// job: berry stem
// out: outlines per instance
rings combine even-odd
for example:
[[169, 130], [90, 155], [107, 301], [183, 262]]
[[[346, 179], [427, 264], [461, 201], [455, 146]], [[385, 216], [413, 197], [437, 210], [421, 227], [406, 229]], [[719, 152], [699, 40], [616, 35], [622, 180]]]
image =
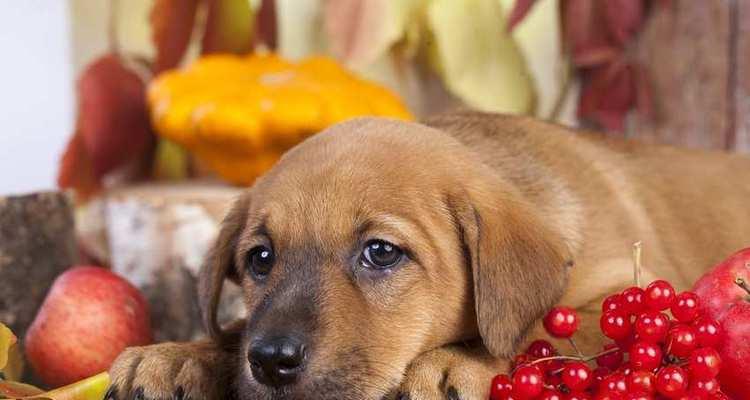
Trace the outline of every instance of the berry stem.
[[580, 358], [584, 358], [584, 356], [583, 354], [580, 350], [572, 337], [570, 337], [569, 336], [568, 341], [576, 353]]
[[564, 355], [560, 356], [554, 356], [539, 358], [526, 364], [533, 365], [547, 361], [560, 360], [578, 361], [587, 362], [594, 360], [599, 357], [613, 353], [617, 351], [620, 351], [619, 347], [613, 347], [604, 351], [591, 356], [577, 355], [579, 356], [568, 356]]
[[641, 287], [641, 280], [642, 258], [642, 243], [643, 242], [639, 241], [633, 244], [633, 259], [634, 265], [633, 263], [634, 275], [634, 282], [637, 287]]
[[734, 281], [736, 285], [737, 285], [748, 293], [749, 296], [750, 294], [750, 286], [744, 279], [740, 277], [736, 277]]

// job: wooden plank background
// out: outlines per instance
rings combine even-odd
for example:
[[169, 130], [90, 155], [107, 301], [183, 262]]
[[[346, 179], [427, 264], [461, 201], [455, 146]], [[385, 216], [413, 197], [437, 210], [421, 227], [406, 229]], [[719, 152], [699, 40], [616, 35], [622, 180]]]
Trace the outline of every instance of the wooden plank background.
[[731, 150], [750, 153], [750, 2], [743, 0], [675, 0], [667, 7], [655, 7], [633, 49], [634, 55], [647, 67], [654, 92], [654, 116], [650, 119], [635, 115], [627, 135], [649, 141], [701, 148]]

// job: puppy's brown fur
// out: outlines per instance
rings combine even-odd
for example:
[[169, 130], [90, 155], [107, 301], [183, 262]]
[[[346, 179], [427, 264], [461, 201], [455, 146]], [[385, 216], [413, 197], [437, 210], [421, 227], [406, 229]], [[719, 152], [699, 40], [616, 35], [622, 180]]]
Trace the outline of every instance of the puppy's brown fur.
[[[179, 389], [192, 397], [211, 396], [191, 387], [209, 387], [221, 396], [235, 395], [243, 399], [377, 399], [402, 393], [414, 399], [487, 398], [489, 377], [507, 367], [506, 362], [547, 308], [559, 302], [577, 307], [584, 317], [582, 344], [587, 351], [601, 344], [596, 328], [598, 305], [603, 296], [632, 283], [630, 245], [639, 239], [646, 245], [645, 281], [660, 276], [684, 288], [720, 259], [750, 242], [750, 209], [750, 160], [739, 156], [683, 150], [606, 139], [525, 118], [469, 112], [440, 116], [418, 124], [381, 119], [359, 119], [337, 125], [295, 147], [239, 200], [225, 222], [211, 259], [201, 275], [200, 297], [205, 321], [212, 343], [158, 345], [124, 352], [112, 369], [114, 388], [125, 399], [141, 387], [145, 397], [158, 398]], [[253, 380], [246, 359], [248, 343], [262, 333], [280, 331], [303, 332], [311, 343], [305, 372], [295, 384], [274, 391]], [[226, 276], [244, 287], [250, 317], [227, 332], [216, 324], [217, 299]], [[408, 260], [384, 274], [362, 269], [356, 261], [364, 243], [373, 238], [384, 239], [406, 249]], [[270, 275], [262, 282], [251, 278], [244, 266], [248, 251], [259, 244], [272, 246], [278, 257]], [[182, 371], [187, 360], [213, 373], [192, 373], [190, 379], [154, 377], [141, 367], [156, 361]], [[230, 371], [232, 385], [223, 385], [216, 372]]]

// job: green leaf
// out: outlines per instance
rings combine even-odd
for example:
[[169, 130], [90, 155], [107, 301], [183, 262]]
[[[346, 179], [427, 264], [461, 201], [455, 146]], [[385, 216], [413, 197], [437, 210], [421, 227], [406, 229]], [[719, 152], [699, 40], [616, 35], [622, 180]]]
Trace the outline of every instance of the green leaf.
[[528, 71], [523, 57], [515, 41], [507, 32], [505, 26], [506, 20], [498, 0], [434, 0], [428, 5], [427, 18], [434, 36], [433, 52], [436, 65], [450, 91], [469, 105], [482, 110], [515, 113], [530, 113], [534, 111], [535, 97], [532, 78]]
[[189, 160], [187, 151], [183, 148], [173, 142], [163, 138], [159, 138], [157, 144], [154, 160], [154, 169], [153, 174], [156, 179], [169, 180], [181, 180], [188, 178], [189, 168]]

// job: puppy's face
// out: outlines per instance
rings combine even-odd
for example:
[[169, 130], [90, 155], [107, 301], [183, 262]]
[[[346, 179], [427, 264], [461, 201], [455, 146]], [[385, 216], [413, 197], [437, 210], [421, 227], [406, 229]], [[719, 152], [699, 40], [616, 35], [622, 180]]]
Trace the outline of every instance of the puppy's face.
[[[449, 136], [420, 125], [373, 119], [344, 123], [314, 137], [292, 150], [235, 205], [218, 240], [212, 263], [205, 268], [202, 278], [204, 316], [212, 333], [220, 335], [215, 319], [216, 300], [225, 275], [237, 280], [245, 291], [248, 319], [242, 333], [236, 387], [240, 399], [379, 399], [397, 387], [407, 364], [422, 352], [447, 343], [481, 336], [486, 346], [497, 355], [508, 355], [531, 321], [560, 295], [564, 282], [562, 247], [555, 235], [538, 220], [512, 187], [482, 165], [462, 146]], [[547, 294], [535, 297], [523, 292], [543, 283]]]

